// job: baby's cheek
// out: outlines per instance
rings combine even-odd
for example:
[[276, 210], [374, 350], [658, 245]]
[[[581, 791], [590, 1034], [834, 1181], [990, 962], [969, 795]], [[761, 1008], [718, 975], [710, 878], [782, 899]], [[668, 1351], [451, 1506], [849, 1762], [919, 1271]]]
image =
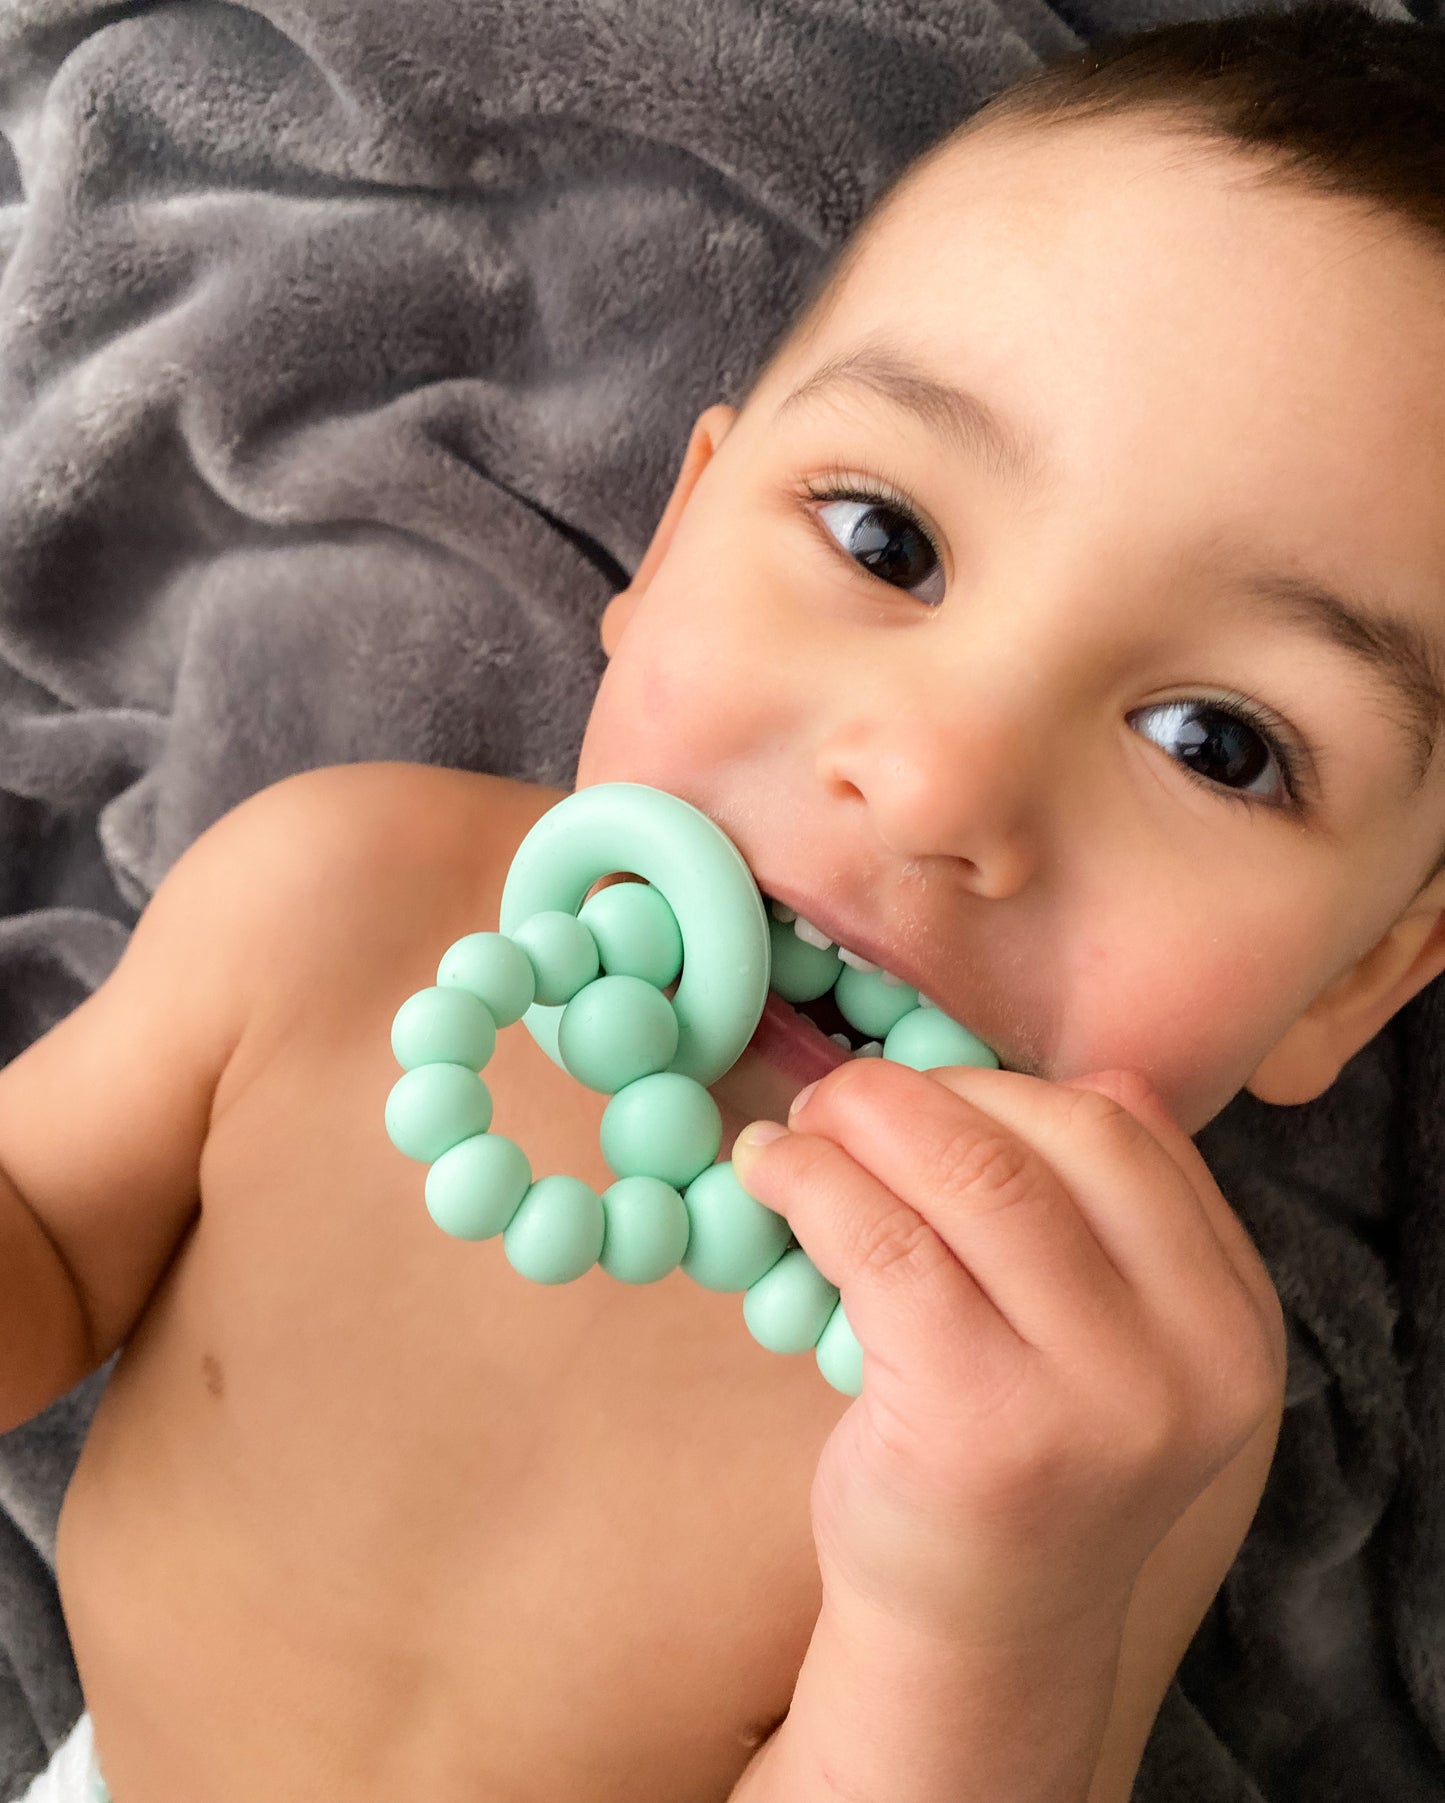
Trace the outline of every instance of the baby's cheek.
[[1062, 1077], [1109, 1068], [1135, 1069], [1145, 1075], [1180, 1125], [1192, 1134], [1245, 1084], [1279, 1031], [1284, 1002], [1251, 952], [1232, 957], [1218, 945], [1203, 952], [1199, 944], [1158, 948], [1154, 956], [1091, 961], [1079, 982], [1075, 1002], [1064, 1011], [1054, 1065]]

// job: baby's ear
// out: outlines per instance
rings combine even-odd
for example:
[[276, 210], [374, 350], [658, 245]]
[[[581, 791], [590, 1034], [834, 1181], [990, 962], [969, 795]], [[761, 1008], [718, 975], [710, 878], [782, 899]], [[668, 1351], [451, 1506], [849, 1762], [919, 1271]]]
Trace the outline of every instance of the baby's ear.
[[1409, 1000], [1445, 970], [1445, 878], [1432, 883], [1401, 918], [1356, 963], [1332, 981], [1272, 1048], [1245, 1086], [1258, 1100], [1277, 1105], [1296, 1105], [1316, 1098], [1335, 1081], [1341, 1069]]
[[640, 597], [658, 570], [696, 483], [737, 418], [739, 410], [722, 402], [707, 408], [695, 421], [672, 492], [645, 554], [629, 585], [611, 599], [600, 618], [601, 639], [604, 651], [610, 657]]

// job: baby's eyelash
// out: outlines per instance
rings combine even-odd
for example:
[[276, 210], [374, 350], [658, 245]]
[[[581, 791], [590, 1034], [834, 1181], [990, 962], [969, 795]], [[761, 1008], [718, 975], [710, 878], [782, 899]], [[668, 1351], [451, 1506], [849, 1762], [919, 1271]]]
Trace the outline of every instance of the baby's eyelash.
[[820, 477], [807, 479], [803, 487], [811, 499], [822, 502], [840, 500], [858, 501], [887, 506], [909, 521], [928, 544], [944, 574], [948, 568], [939, 536], [920, 515], [915, 504], [896, 486], [885, 478], [866, 472], [850, 471], [834, 466], [824, 471]]

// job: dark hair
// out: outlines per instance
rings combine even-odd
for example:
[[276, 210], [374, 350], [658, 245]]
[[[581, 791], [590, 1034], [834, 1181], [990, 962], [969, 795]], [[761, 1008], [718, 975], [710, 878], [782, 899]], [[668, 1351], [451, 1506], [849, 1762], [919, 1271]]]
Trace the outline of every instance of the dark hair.
[[[1259, 162], [1259, 181], [1365, 204], [1397, 221], [1414, 242], [1440, 253], [1445, 293], [1445, 32], [1420, 22], [1380, 18], [1347, 0], [1308, 0], [1292, 11], [1255, 10], [1224, 18], [1180, 22], [1101, 37], [1002, 90], [904, 168], [874, 200], [815, 286], [813, 296], [770, 362], [814, 328], [845, 281], [886, 209], [917, 175], [964, 137], [986, 130], [1041, 130], [1075, 121], [1145, 116], [1163, 129], [1245, 153]], [[1421, 886], [1445, 871], [1445, 847]]]

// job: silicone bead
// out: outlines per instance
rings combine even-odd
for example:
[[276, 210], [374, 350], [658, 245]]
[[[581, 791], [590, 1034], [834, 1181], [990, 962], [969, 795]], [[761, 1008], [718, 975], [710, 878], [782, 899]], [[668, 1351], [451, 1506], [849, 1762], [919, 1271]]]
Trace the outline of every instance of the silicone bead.
[[600, 964], [596, 943], [587, 929], [575, 915], [556, 910], [543, 910], [532, 915], [511, 933], [512, 940], [524, 951], [536, 974], [536, 1003], [550, 1006], [564, 1004], [599, 974]]
[[884, 1043], [884, 1057], [922, 1072], [950, 1065], [969, 1065], [985, 1068], [999, 1068], [999, 1059], [986, 1045], [967, 1029], [938, 1010], [916, 1009], [903, 1017], [889, 1033]]
[[609, 975], [634, 975], [661, 991], [677, 979], [683, 963], [683, 940], [676, 918], [660, 891], [648, 883], [625, 882], [609, 886], [588, 900], [579, 911], [578, 918], [588, 928], [596, 942], [603, 970]]
[[599, 1263], [610, 1276], [631, 1284], [646, 1284], [658, 1280], [677, 1269], [687, 1248], [690, 1226], [686, 1204], [676, 1188], [652, 1176], [638, 1175], [621, 1178], [602, 1193], [606, 1226]]
[[616, 1176], [651, 1175], [682, 1191], [715, 1160], [721, 1145], [722, 1124], [719, 1106], [703, 1086], [677, 1072], [662, 1072], [640, 1078], [616, 1093], [602, 1116], [599, 1141], [605, 1162]]
[[779, 1353], [797, 1353], [815, 1349], [839, 1298], [838, 1289], [821, 1276], [802, 1247], [789, 1248], [767, 1272], [746, 1290], [743, 1301], [743, 1317], [754, 1338], [768, 1350]]
[[723, 1293], [747, 1290], [775, 1264], [786, 1249], [790, 1235], [785, 1219], [756, 1201], [740, 1184], [729, 1161], [706, 1168], [686, 1189], [685, 1196], [690, 1222], [689, 1243], [681, 1265], [685, 1273], [702, 1287]]
[[676, 1053], [680, 1031], [672, 1005], [660, 990], [638, 976], [620, 974], [599, 977], [583, 987], [567, 1004], [559, 1025], [558, 1045], [566, 1070], [587, 1087], [605, 1094], [613, 1094], [644, 1076], [665, 1071]]
[[833, 993], [834, 999], [845, 1018], [857, 1031], [882, 1040], [902, 1017], [918, 1007], [918, 992], [906, 985], [884, 984], [881, 972], [865, 972], [844, 964]]
[[392, 1051], [405, 1071], [430, 1063], [454, 1063], [478, 1072], [492, 1058], [496, 1042], [496, 1022], [484, 1003], [466, 989], [439, 986], [418, 991], [404, 1001], [394, 1017], [391, 1034]]
[[443, 955], [437, 970], [437, 985], [468, 990], [485, 1004], [498, 1029], [513, 1025], [533, 1004], [535, 997], [535, 974], [529, 958], [511, 938], [496, 932], [471, 933], [454, 942]]
[[821, 1373], [833, 1388], [843, 1394], [856, 1397], [861, 1393], [863, 1377], [863, 1357], [862, 1348], [848, 1323], [841, 1300], [834, 1309], [815, 1348], [815, 1359]]
[[551, 1285], [573, 1281], [597, 1264], [604, 1240], [605, 1222], [602, 1200], [587, 1184], [569, 1175], [552, 1175], [532, 1183], [502, 1237], [505, 1254], [514, 1271], [534, 1282]]
[[432, 1164], [425, 1182], [425, 1201], [432, 1219], [446, 1232], [465, 1241], [482, 1241], [503, 1231], [510, 1223], [534, 1178], [528, 1161], [518, 1144], [504, 1136], [485, 1132], [460, 1141]]
[[408, 1157], [430, 1164], [465, 1138], [488, 1131], [494, 1111], [490, 1091], [475, 1071], [450, 1063], [425, 1064], [403, 1074], [391, 1088], [385, 1106], [385, 1126], [392, 1143]]
[[793, 1004], [817, 999], [828, 992], [837, 981], [839, 971], [845, 967], [834, 948], [820, 949], [799, 938], [791, 926], [770, 917], [768, 922], [772, 957], [769, 986], [786, 1001]]
[[[644, 784], [618, 782], [593, 785], [566, 796], [535, 822], [513, 856], [499, 903], [500, 927], [509, 934], [540, 910], [579, 911], [599, 877], [625, 870], [662, 890], [683, 935], [685, 955], [672, 1002], [680, 1024], [679, 1048], [670, 1068], [705, 1085], [715, 1083], [739, 1058], [757, 1027], [767, 999], [770, 955], [767, 918], [756, 883], [738, 848], [709, 816], [673, 794]], [[556, 1038], [559, 1014], [550, 1006], [533, 1006], [522, 1021], [546, 1055], [561, 1067]]]

